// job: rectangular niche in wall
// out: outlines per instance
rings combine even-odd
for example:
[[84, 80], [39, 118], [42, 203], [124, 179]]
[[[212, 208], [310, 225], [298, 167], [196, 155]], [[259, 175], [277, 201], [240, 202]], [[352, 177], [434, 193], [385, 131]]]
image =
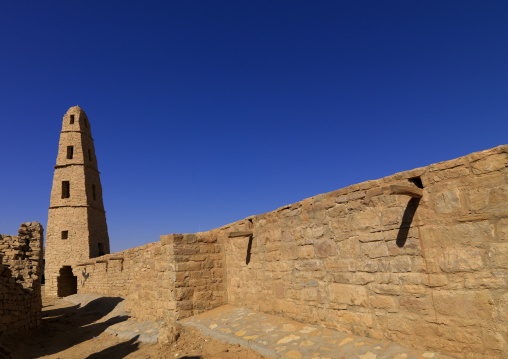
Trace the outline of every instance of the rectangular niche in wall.
[[68, 231], [62, 231], [61, 234], [61, 239], [63, 240], [68, 239]]
[[62, 181], [62, 199], [71, 197], [70, 196], [70, 182], [68, 181]]
[[73, 150], [74, 146], [67, 146], [67, 159], [73, 159]]

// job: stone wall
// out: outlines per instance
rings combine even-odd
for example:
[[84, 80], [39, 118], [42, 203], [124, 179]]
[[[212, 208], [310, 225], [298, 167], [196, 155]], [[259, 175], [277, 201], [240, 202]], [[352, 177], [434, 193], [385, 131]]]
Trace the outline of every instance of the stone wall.
[[281, 314], [300, 321], [317, 324], [364, 336], [391, 340], [418, 348], [432, 350], [465, 358], [505, 358], [508, 354], [508, 146], [502, 146], [453, 160], [354, 185], [332, 192], [316, 196], [271, 212], [251, 217], [214, 230], [195, 234], [161, 236], [161, 242], [98, 258], [77, 268], [85, 269], [78, 290], [127, 296], [126, 306], [140, 319], [175, 320], [227, 303], [270, 313]]
[[0, 336], [22, 332], [32, 329], [40, 325], [42, 320], [41, 312], [42, 308], [41, 294], [43, 227], [37, 222], [23, 223], [19, 229], [18, 236], [0, 235]]
[[212, 232], [194, 234], [178, 234], [161, 236], [160, 242], [152, 243], [117, 253], [95, 258], [77, 265], [73, 270], [78, 279], [77, 289], [79, 293], [93, 292], [113, 296], [120, 296], [126, 298], [126, 310], [140, 320], [158, 321], [162, 320], [173, 321], [196, 314], [226, 304], [226, 291], [224, 275], [222, 246]]
[[76, 263], [80, 262], [109, 253], [109, 241], [100, 178], [91, 130], [87, 115], [78, 105], [70, 108], [64, 116], [61, 131], [50, 200], [46, 238], [46, 277], [45, 294], [49, 296], [64, 296], [76, 293], [76, 278], [72, 271]]
[[[225, 241], [228, 297], [228, 303], [271, 313], [279, 313], [303, 322], [309, 322], [365, 336], [388, 339], [423, 349], [430, 349], [467, 358], [500, 358], [508, 356], [508, 192], [507, 145], [454, 160], [440, 163], [316, 196], [262, 215], [252, 217], [253, 233], [248, 265], [249, 239], [245, 237], [231, 238]], [[396, 185], [422, 189], [422, 199], [392, 193]]]

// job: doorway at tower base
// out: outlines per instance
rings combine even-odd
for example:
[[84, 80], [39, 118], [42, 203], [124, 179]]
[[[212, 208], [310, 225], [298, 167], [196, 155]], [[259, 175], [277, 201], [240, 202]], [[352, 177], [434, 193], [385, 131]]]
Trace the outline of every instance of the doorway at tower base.
[[58, 297], [65, 297], [77, 293], [77, 276], [74, 276], [71, 266], [63, 266], [60, 270], [57, 279], [57, 293]]

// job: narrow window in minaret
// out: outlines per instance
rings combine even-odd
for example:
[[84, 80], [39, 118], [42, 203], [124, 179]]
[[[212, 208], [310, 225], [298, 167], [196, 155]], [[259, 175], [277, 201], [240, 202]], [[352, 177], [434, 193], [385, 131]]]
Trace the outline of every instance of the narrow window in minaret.
[[96, 199], [96, 188], [94, 184], [92, 184], [92, 197], [95, 202]]
[[74, 124], [75, 115], [70, 115], [70, 124]]
[[98, 243], [99, 255], [100, 256], [105, 255], [104, 247], [103, 243]]
[[68, 231], [62, 231], [61, 234], [61, 239], [63, 240], [68, 239]]
[[89, 161], [92, 161], [92, 156], [91, 151], [92, 150], [88, 149], [88, 157]]
[[70, 182], [68, 181], [62, 181], [62, 199], [71, 197], [70, 196]]
[[87, 118], [84, 118], [84, 122], [85, 128], [86, 128], [90, 127], [88, 126], [88, 122]]
[[73, 147], [75, 146], [67, 146], [67, 159], [73, 159]]

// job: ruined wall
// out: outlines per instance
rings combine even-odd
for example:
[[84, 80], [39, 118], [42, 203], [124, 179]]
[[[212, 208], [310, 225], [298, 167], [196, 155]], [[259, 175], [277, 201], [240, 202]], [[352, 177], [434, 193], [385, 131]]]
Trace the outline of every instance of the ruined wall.
[[226, 304], [226, 291], [224, 275], [222, 246], [211, 232], [194, 234], [178, 234], [161, 236], [160, 242], [152, 243], [117, 253], [94, 258], [87, 262], [81, 263], [73, 270], [78, 279], [78, 293], [94, 292], [114, 296], [123, 296], [126, 300], [126, 309], [139, 320], [177, 320]]
[[43, 228], [37, 221], [30, 223], [23, 223], [19, 229], [18, 236], [0, 235], [0, 336], [26, 331], [40, 325], [42, 320], [42, 304], [41, 295]]
[[189, 316], [225, 303], [283, 315], [299, 320], [366, 336], [391, 340], [419, 348], [432, 350], [465, 358], [505, 358], [508, 354], [508, 146], [502, 146], [457, 159], [397, 174], [378, 180], [365, 182], [318, 196], [206, 232], [196, 234], [160, 236], [162, 241], [108, 256], [97, 258], [85, 266], [86, 283], [78, 284], [79, 291], [95, 291], [126, 296], [126, 305], [138, 319], [172, 320]]

